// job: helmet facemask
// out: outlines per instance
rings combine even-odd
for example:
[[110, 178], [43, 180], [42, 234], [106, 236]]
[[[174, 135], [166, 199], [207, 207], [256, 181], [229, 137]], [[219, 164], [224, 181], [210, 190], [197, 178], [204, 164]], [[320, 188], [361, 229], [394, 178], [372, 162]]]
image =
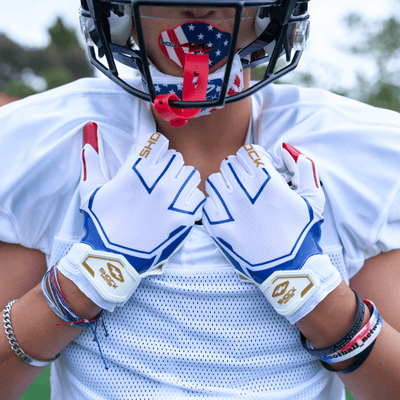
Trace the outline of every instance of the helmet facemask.
[[[88, 48], [91, 61], [97, 68], [130, 93], [159, 107], [159, 102], [166, 110], [159, 112], [166, 120], [175, 121], [175, 126], [180, 126], [206, 109], [215, 110], [223, 105], [239, 101], [294, 69], [298, 63], [308, 36], [307, 0], [267, 1], [252, 2], [224, 1], [203, 1], [194, 3], [181, 0], [174, 1], [146, 0], [118, 1], [82, 0], [81, 15], [81, 24]], [[264, 78], [245, 90], [232, 90], [231, 83], [238, 71], [232, 71], [232, 66], [237, 66], [237, 59], [242, 65], [241, 71], [266, 63]], [[156, 70], [165, 75], [183, 78], [183, 92], [171, 96], [158, 94], [159, 82], [153, 82], [157, 75]], [[143, 89], [135, 88], [120, 77], [115, 60], [138, 70], [142, 77]], [[218, 93], [207, 97], [211, 83], [207, 77], [222, 67], [225, 69]], [[286, 66], [277, 69], [277, 61], [282, 56], [286, 56]], [[99, 59], [105, 57], [105, 63]]]

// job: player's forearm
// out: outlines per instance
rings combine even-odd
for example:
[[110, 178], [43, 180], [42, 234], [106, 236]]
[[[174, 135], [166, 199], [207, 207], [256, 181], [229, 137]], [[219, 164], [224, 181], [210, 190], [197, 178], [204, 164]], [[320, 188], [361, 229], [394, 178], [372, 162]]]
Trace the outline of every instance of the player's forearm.
[[[375, 346], [366, 360], [358, 369], [351, 373], [338, 375], [356, 399], [371, 400], [398, 399], [400, 391], [400, 382], [398, 378], [400, 374], [400, 333], [384, 322], [382, 329], [376, 340]], [[315, 348], [321, 348], [333, 344], [345, 334], [352, 324], [356, 316], [357, 302], [353, 293], [344, 282], [335, 290], [309, 314], [296, 324], [309, 342]], [[353, 358], [343, 362], [330, 365], [336, 369], [344, 368], [353, 362]], [[365, 313], [361, 328], [365, 325], [370, 317], [370, 313], [365, 306]]]
[[[17, 341], [22, 350], [30, 357], [42, 361], [49, 360], [55, 356], [83, 329], [66, 325], [55, 325], [61, 321], [51, 309], [42, 293], [40, 285], [38, 285], [22, 297], [11, 308], [11, 324]], [[43, 369], [29, 365], [18, 358], [11, 348], [3, 327], [0, 336], [0, 388], [0, 399], [10, 400], [19, 398]], [[91, 318], [100, 310], [70, 282], [60, 274], [59, 279], [61, 287], [65, 296], [73, 308], [86, 311], [82, 317]]]

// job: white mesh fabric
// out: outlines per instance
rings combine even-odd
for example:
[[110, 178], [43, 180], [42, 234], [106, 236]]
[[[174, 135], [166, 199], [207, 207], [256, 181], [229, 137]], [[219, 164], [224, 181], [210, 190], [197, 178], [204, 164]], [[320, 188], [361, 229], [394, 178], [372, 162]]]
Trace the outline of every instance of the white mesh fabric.
[[[196, 226], [181, 249], [171, 258], [163, 276], [144, 278], [139, 287], [127, 304], [114, 312], [106, 314], [105, 319], [109, 337], [104, 337], [103, 330], [99, 325], [98, 333], [102, 349], [110, 369], [106, 372], [91, 330], [85, 330], [65, 349], [53, 368], [52, 377], [52, 399], [158, 399], [211, 398], [216, 399], [241, 397], [255, 399], [339, 399], [337, 390], [342, 393], [341, 383], [334, 381], [334, 375], [322, 369], [318, 361], [309, 355], [300, 345], [298, 330], [275, 312], [256, 285], [239, 282], [236, 274], [201, 227]], [[52, 254], [62, 257], [68, 247], [65, 241], [56, 240]], [[331, 260], [340, 264], [342, 260], [337, 253]], [[332, 385], [336, 394], [331, 396]]]
[[48, 268], [50, 268], [54, 265], [69, 252], [75, 242], [71, 240], [65, 239], [59, 237], [55, 237], [52, 249], [51, 255], [49, 258], [48, 264]]

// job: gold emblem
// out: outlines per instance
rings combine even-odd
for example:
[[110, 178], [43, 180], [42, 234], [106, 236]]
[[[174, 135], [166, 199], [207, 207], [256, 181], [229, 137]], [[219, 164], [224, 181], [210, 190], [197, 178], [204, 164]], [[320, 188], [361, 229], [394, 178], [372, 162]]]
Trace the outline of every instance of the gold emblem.
[[275, 288], [273, 292], [272, 297], [277, 297], [283, 295], [286, 291], [287, 288], [289, 284], [289, 281], [284, 281], [286, 282], [281, 283], [275, 287]]
[[82, 264], [90, 274], [94, 279], [95, 274], [92, 268], [88, 265], [87, 261], [89, 257], [83, 261]]
[[243, 147], [253, 162], [256, 164], [257, 168], [261, 165], [265, 166], [265, 165], [261, 160], [260, 156], [257, 153], [255, 149], [252, 144], [248, 143], [244, 145], [243, 146]]
[[107, 263], [108, 268], [110, 273], [113, 278], [121, 282], [124, 282], [124, 278], [120, 269], [112, 264], [111, 263]]
[[160, 138], [161, 134], [157, 132], [156, 132], [151, 135], [149, 140], [148, 141], [147, 146], [144, 146], [139, 155], [140, 156], [146, 158], [147, 158], [150, 153], [152, 149], [151, 145], [155, 145], [159, 138]]
[[[308, 284], [301, 292], [300, 298], [304, 297], [307, 292], [314, 286], [314, 284], [308, 276], [304, 275], [300, 275], [298, 276], [286, 276], [278, 277], [271, 283], [275, 283], [278, 279], [304, 279], [308, 280]], [[272, 295], [272, 297], [276, 297], [281, 295], [284, 294], [290, 281], [286, 281], [276, 286]], [[285, 285], [284, 290], [278, 293], [276, 293], [279, 288], [284, 285]]]

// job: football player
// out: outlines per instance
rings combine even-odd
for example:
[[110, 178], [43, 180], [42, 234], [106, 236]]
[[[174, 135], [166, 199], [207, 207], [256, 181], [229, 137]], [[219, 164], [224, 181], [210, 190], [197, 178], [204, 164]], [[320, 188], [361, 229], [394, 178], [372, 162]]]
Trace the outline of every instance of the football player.
[[[399, 115], [319, 90], [272, 83], [297, 66], [309, 34], [308, 0], [81, 0], [80, 19], [91, 62], [110, 79], [84, 79], [8, 105], [0, 110], [2, 158], [0, 188], [0, 292], [4, 329], [0, 337], [1, 399], [18, 399], [46, 365], [51, 364], [52, 399], [158, 399], [162, 398], [345, 399], [344, 383], [358, 399], [395, 399], [400, 391], [400, 314], [396, 307], [400, 274]], [[252, 82], [249, 71], [262, 63], [266, 69], [261, 80]], [[135, 77], [123, 79], [118, 71], [121, 62], [137, 73]]]

